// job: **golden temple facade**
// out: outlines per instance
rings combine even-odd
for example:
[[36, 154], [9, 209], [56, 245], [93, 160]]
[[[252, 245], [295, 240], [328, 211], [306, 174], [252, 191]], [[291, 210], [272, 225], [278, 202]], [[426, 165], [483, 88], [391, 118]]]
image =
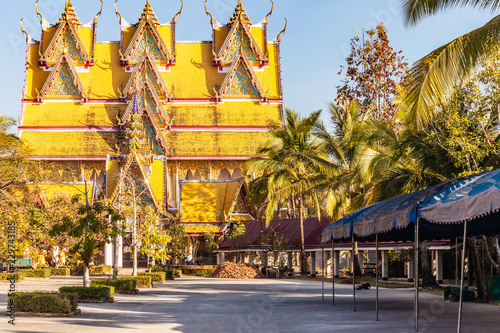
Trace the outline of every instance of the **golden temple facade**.
[[30, 147], [30, 159], [52, 162], [76, 184], [90, 183], [95, 198], [106, 197], [116, 204], [126, 205], [120, 196], [133, 186], [141, 190], [144, 202], [154, 205], [159, 211], [178, 216], [190, 235], [209, 229], [220, 233], [228, 222], [254, 219], [246, 202], [246, 187], [242, 179], [242, 164], [255, 155], [257, 147], [267, 139], [267, 126], [272, 122], [282, 122], [283, 107], [280, 60], [280, 37], [268, 42], [267, 29], [269, 13], [261, 22], [254, 24], [250, 21], [240, 0], [227, 24], [221, 24], [207, 11], [212, 28], [211, 41], [176, 41], [176, 24], [182, 9], [168, 22], [162, 23], [148, 0], [136, 23], [128, 23], [118, 12], [117, 42], [100, 42], [96, 40], [97, 23], [103, 8], [88, 25], [81, 23], [70, 0], [66, 5], [58, 22], [51, 24], [39, 14], [41, 21], [40, 41], [36, 41], [27, 34], [26, 70], [19, 130], [19, 136]]

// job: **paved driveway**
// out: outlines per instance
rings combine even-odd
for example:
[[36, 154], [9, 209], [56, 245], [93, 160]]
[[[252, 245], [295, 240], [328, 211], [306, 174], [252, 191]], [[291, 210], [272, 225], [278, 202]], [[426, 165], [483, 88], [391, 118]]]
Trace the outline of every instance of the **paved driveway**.
[[[380, 322], [375, 321], [374, 303], [375, 290], [358, 291], [357, 296], [357, 312], [352, 311], [352, 287], [347, 285], [336, 285], [336, 305], [332, 307], [331, 286], [327, 286], [325, 300], [321, 301], [321, 281], [315, 281], [262, 279], [258, 280], [230, 280], [184, 277], [150, 289], [142, 289], [139, 295], [116, 295], [118, 302], [113, 304], [79, 304], [83, 314], [74, 318], [37, 318], [17, 317], [15, 327], [8, 324], [5, 316], [0, 323], [0, 332], [69, 332], [73, 333], [94, 332], [185, 332], [193, 333], [228, 332], [413, 332], [413, 291], [409, 289], [380, 289]], [[442, 297], [421, 293], [421, 308], [420, 327], [422, 332], [456, 332], [457, 303], [443, 302]], [[500, 332], [500, 307], [486, 304], [466, 303], [464, 309], [463, 332]], [[76, 279], [67, 277], [25, 281], [17, 285], [17, 291], [56, 290], [59, 286], [81, 284], [81, 278]], [[0, 287], [0, 303], [5, 304], [8, 285], [3, 283]]]

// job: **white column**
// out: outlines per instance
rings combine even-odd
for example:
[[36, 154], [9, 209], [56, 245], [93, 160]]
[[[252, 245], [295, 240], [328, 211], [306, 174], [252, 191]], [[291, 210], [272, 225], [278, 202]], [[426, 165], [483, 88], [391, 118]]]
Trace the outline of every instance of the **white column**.
[[311, 276], [315, 276], [316, 272], [316, 251], [312, 251], [314, 252], [311, 252], [310, 265], [311, 267], [310, 272]]
[[239, 255], [239, 262], [242, 263], [244, 262], [244, 252], [240, 252]]
[[118, 268], [123, 268], [123, 239], [121, 235], [119, 238], [118, 255]]
[[218, 253], [217, 254], [217, 264], [220, 265], [225, 261], [225, 253], [221, 252], [220, 252]]
[[112, 266], [113, 264], [113, 244], [109, 243], [106, 243], [104, 247], [104, 264]]
[[436, 279], [437, 283], [442, 284], [443, 282], [443, 258], [442, 254], [443, 254], [441, 250], [436, 250], [436, 256], [435, 254], [436, 260]]
[[407, 278], [409, 282], [413, 282], [414, 280], [414, 261], [413, 256], [410, 256], [410, 258], [408, 262], [406, 262], [407, 268]]
[[340, 267], [340, 251], [334, 251], [333, 255], [334, 265], [334, 275], [335, 277], [339, 277]]
[[383, 280], [387, 280], [388, 278], [388, 251], [381, 251], [382, 263], [382, 276], [381, 276]]
[[292, 252], [288, 252], [287, 255], [287, 263], [288, 269], [293, 269], [293, 254]]

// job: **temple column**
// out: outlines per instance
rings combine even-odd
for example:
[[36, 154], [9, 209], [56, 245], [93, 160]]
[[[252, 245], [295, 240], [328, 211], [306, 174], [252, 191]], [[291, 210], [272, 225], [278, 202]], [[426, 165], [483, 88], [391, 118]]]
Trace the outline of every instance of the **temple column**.
[[407, 268], [407, 276], [408, 282], [413, 282], [414, 280], [414, 260], [413, 256], [410, 256], [410, 258], [408, 262], [406, 262]]
[[121, 236], [119, 236], [118, 253], [118, 268], [123, 268], [123, 237]]
[[217, 254], [217, 264], [220, 265], [223, 263], [224, 263], [225, 259], [225, 253], [221, 252], [220, 252], [218, 253]]
[[339, 277], [340, 269], [340, 251], [334, 251], [333, 253], [334, 267], [334, 271], [333, 273], [335, 278], [337, 278]]
[[288, 252], [287, 255], [287, 263], [288, 269], [293, 269], [293, 254], [292, 252]]
[[316, 251], [312, 251], [314, 252], [311, 252], [310, 265], [310, 274], [311, 276], [315, 276], [316, 274]]
[[381, 274], [382, 280], [388, 280], [388, 259], [389, 261], [388, 255], [388, 251], [381, 251], [382, 262], [381, 267], [382, 265], [382, 276]]
[[112, 266], [113, 264], [113, 244], [111, 243], [106, 243], [104, 246], [104, 264]]
[[436, 281], [438, 284], [442, 284], [443, 282], [443, 251], [439, 250], [436, 250], [435, 253], [436, 273]]

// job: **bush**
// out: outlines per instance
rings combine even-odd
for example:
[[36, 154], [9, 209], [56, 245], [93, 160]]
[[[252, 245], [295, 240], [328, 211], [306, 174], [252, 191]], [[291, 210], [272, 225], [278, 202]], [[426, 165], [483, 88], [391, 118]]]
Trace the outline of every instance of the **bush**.
[[20, 271], [22, 272], [12, 273], [0, 273], [0, 280], [10, 280], [13, 274], [15, 280], [22, 280], [24, 279], [26, 275], [25, 275], [24, 271]]
[[175, 270], [167, 270], [165, 272], [166, 274], [166, 278], [170, 280], [173, 280], [175, 277]]
[[70, 268], [68, 267], [64, 267], [66, 268], [50, 268], [50, 275], [53, 276], [65, 276], [70, 275]]
[[97, 300], [108, 301], [108, 302], [113, 300], [113, 296], [115, 292], [115, 288], [112, 286], [94, 286], [90, 287], [72, 286], [67, 286], [59, 288], [59, 292], [64, 293], [74, 293], [78, 295], [78, 300]]
[[49, 268], [41, 268], [37, 269], [26, 269], [21, 272], [24, 272], [26, 277], [49, 278], [47, 277], [50, 277], [51, 271]]
[[152, 281], [152, 277], [150, 276], [140, 275], [142, 276], [120, 276], [119, 275], [118, 280], [132, 280], [136, 281], [136, 285], [142, 285], [146, 286], [147, 285], [151, 285]]
[[112, 267], [109, 265], [101, 265], [97, 266], [91, 266], [91, 274], [98, 274], [96, 275], [106, 274], [110, 272], [111, 272]]
[[[19, 292], [14, 295], [15, 301], [16, 311], [21, 312], [46, 313], [70, 313], [76, 310], [78, 305], [77, 300], [77, 294], [71, 293], [59, 293], [37, 292], [33, 292], [27, 293], [23, 292]], [[12, 298], [13, 297], [9, 297], [9, 304]]]
[[137, 276], [150, 276], [152, 281], [157, 282], [164, 282], [166, 278], [166, 273], [164, 272], [151, 272], [153, 273], [146, 272], [142, 272], [137, 274], [139, 275]]
[[91, 280], [90, 286], [92, 287], [103, 286], [112, 286], [117, 290], [135, 290], [136, 288], [136, 280], [130, 279], [121, 279], [117, 280], [109, 279], [93, 279], [95, 280]]
[[182, 274], [186, 275], [203, 276], [209, 276], [215, 273], [215, 269], [205, 269], [187, 268], [182, 268]]

